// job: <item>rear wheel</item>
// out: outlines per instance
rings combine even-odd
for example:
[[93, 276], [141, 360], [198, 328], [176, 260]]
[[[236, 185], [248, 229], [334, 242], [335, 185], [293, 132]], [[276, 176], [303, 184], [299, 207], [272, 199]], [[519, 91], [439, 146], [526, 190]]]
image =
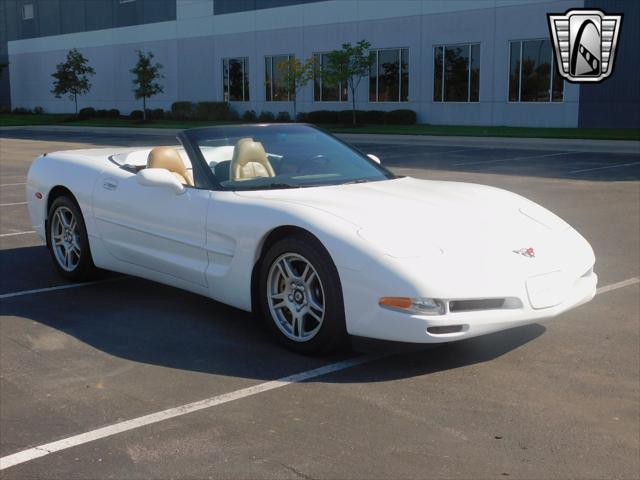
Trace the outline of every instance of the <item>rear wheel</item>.
[[47, 238], [50, 251], [56, 269], [64, 277], [74, 281], [86, 281], [96, 277], [97, 271], [91, 256], [86, 228], [82, 214], [78, 206], [74, 200], [66, 196], [60, 196], [54, 200], [49, 210], [48, 221]]
[[260, 298], [263, 315], [270, 329], [279, 341], [287, 347], [300, 353], [325, 353], [335, 349], [342, 345], [347, 337], [345, 325], [342, 292], [337, 270], [325, 248], [313, 237], [301, 235], [280, 240], [271, 247], [264, 256], [260, 271]]

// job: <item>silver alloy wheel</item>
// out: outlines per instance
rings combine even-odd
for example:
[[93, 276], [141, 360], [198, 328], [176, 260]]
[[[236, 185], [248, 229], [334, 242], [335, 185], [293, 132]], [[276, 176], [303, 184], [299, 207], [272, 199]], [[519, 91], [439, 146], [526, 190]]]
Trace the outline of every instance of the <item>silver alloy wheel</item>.
[[72, 272], [79, 264], [81, 254], [80, 241], [80, 237], [77, 220], [71, 210], [64, 206], [60, 206], [55, 210], [51, 222], [50, 239], [55, 258], [59, 266], [67, 272]]
[[325, 313], [325, 298], [322, 283], [312, 264], [304, 257], [295, 253], [285, 253], [277, 258], [270, 267], [267, 282], [267, 297], [269, 309], [272, 319], [283, 334], [288, 338], [297, 342], [303, 342], [311, 340], [321, 329]]

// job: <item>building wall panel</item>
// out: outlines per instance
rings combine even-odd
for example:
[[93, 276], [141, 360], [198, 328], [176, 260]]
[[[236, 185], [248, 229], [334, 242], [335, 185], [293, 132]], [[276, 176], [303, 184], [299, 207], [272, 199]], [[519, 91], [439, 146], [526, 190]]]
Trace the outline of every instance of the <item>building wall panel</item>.
[[[363, 79], [356, 100], [360, 109], [384, 109], [409, 108], [417, 110], [419, 121], [437, 124], [517, 125], [570, 127], [589, 124], [596, 117], [624, 123], [633, 118], [640, 81], [624, 82], [624, 78], [639, 79], [633, 51], [621, 44], [616, 68], [627, 69], [616, 87], [612, 78], [593, 90], [565, 82], [563, 103], [508, 103], [509, 41], [549, 38], [546, 14], [583, 6], [582, 0], [537, 1], [531, 0], [436, 2], [405, 0], [385, 3], [368, 0], [333, 0], [214, 15], [215, 2], [208, 0], [182, 0], [170, 4], [178, 20], [10, 42], [12, 84], [18, 84], [11, 95], [15, 106], [42, 106], [51, 111], [71, 111], [69, 102], [52, 98], [50, 74], [69, 48], [80, 47], [97, 71], [93, 91], [82, 101], [97, 108], [118, 108], [125, 113], [140, 107], [133, 97], [130, 70], [135, 63], [135, 49], [152, 50], [163, 65], [165, 92], [151, 100], [150, 105], [167, 109], [176, 100], [222, 100], [222, 58], [248, 57], [251, 102], [233, 103], [238, 110], [293, 111], [290, 102], [265, 102], [264, 73], [264, 55], [293, 54], [304, 60], [314, 53], [339, 48], [342, 43], [367, 38], [374, 48], [408, 47], [410, 63], [409, 102], [383, 103], [368, 102], [368, 79]], [[480, 78], [480, 102], [433, 102], [433, 45], [477, 42], [481, 45]], [[298, 96], [298, 110], [349, 109], [350, 102], [314, 102], [313, 87], [310, 83]], [[635, 20], [625, 20], [623, 40], [632, 46], [637, 30], [628, 25]], [[601, 110], [614, 101], [619, 103], [618, 113], [608, 114]], [[4, 8], [18, 10], [17, 0], [7, 0]], [[615, 10], [616, 1], [603, 4], [606, 10]], [[21, 36], [19, 28], [14, 28], [15, 35]]]
[[632, 2], [616, 0], [587, 0], [586, 5], [590, 8], [599, 8], [610, 14], [617, 13], [622, 13], [624, 17], [619, 36], [619, 40], [614, 65], [615, 74], [599, 84], [581, 86], [579, 116], [579, 126], [584, 127], [631, 127], [640, 128], [640, 55], [637, 50], [640, 45], [640, 2]]

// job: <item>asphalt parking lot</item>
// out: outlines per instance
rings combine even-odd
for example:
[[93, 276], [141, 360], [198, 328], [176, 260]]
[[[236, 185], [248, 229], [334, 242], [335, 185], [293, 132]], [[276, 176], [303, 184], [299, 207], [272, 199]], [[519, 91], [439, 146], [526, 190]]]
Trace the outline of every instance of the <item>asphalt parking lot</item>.
[[[360, 149], [377, 155], [396, 173], [418, 177], [484, 183], [517, 192], [553, 210], [579, 230], [595, 248], [600, 291], [592, 302], [549, 322], [433, 348], [408, 349], [387, 345], [361, 345], [363, 352], [345, 352], [322, 358], [301, 357], [279, 348], [248, 314], [195, 295], [131, 277], [108, 277], [103, 282], [71, 288], [55, 274], [43, 243], [32, 233], [24, 200], [24, 183], [31, 160], [42, 152], [102, 145], [152, 145], [176, 143], [169, 136], [126, 134], [20, 130], [0, 131], [0, 477], [5, 478], [306, 478], [639, 478], [640, 469], [640, 151], [538, 142], [537, 148], [503, 142], [465, 143], [456, 139], [412, 142], [366, 136], [356, 141]], [[278, 383], [269, 382], [302, 373]]]

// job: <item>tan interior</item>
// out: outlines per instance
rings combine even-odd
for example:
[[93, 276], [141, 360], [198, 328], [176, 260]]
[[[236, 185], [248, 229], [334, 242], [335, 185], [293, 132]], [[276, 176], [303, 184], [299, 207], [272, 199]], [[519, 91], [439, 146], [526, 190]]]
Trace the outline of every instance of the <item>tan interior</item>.
[[148, 156], [147, 163], [147, 168], [162, 168], [170, 171], [183, 185], [194, 186], [193, 178], [191, 172], [188, 171], [178, 151], [171, 147], [166, 147], [156, 147], [151, 150]]
[[236, 143], [233, 154], [230, 167], [230, 180], [246, 180], [259, 177], [274, 177], [275, 173], [272, 166], [269, 161], [263, 146], [260, 142], [255, 142], [250, 138], [243, 138]]

